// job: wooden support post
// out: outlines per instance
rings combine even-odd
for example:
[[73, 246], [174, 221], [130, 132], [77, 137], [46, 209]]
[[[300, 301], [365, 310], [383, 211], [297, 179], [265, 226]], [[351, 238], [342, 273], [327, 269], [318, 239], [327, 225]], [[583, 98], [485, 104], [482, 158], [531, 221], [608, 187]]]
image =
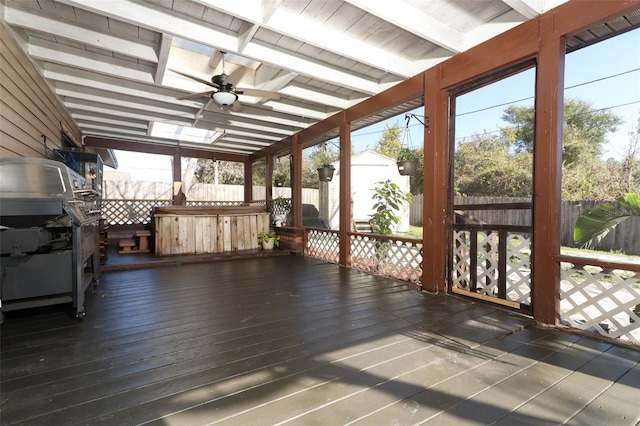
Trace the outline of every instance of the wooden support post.
[[449, 144], [451, 136], [449, 134], [449, 95], [447, 91], [438, 87], [441, 71], [440, 65], [426, 71], [424, 77], [425, 117], [429, 117], [429, 127], [424, 128], [424, 145], [423, 232], [423, 266], [422, 287], [429, 291], [445, 291], [446, 286], [447, 256], [449, 245], [450, 232], [449, 219], [449, 167], [450, 161]]
[[351, 249], [350, 238], [348, 234], [351, 227], [351, 163], [351, 123], [347, 121], [346, 114], [343, 114], [343, 119], [340, 125], [340, 186], [339, 190], [340, 196], [340, 220], [339, 237], [340, 243], [339, 264], [346, 267], [350, 267]]
[[244, 167], [244, 202], [247, 203], [251, 202], [253, 197], [252, 184], [253, 186], [253, 166], [252, 162], [245, 158]]
[[299, 140], [299, 134], [295, 134], [291, 139], [291, 154], [293, 158], [293, 167], [291, 181], [292, 189], [292, 227], [302, 227], [302, 146]]
[[560, 305], [559, 296], [559, 285], [560, 277], [559, 264], [552, 258], [560, 251], [560, 239], [559, 234], [561, 215], [561, 178], [562, 144], [565, 38], [558, 36], [554, 29], [554, 14], [541, 16], [539, 38], [539, 52], [536, 87], [536, 107], [534, 165], [534, 207], [533, 216], [534, 220], [532, 264], [532, 301], [534, 318], [538, 321], [552, 325], [557, 322]]

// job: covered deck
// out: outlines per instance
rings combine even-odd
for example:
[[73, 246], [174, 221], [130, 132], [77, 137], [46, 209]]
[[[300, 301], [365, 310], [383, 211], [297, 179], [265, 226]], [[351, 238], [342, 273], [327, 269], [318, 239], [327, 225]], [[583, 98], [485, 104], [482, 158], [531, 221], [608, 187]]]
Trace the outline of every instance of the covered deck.
[[589, 424], [634, 425], [640, 421], [640, 351], [573, 333], [537, 325], [531, 319], [497, 307], [450, 295], [421, 292], [408, 288], [405, 283], [297, 255], [288, 255], [118, 270], [103, 273], [98, 289], [87, 293], [85, 320], [71, 321], [65, 305], [7, 313], [1, 338], [3, 424], [153, 424], [172, 425], [225, 424], [372, 424]]

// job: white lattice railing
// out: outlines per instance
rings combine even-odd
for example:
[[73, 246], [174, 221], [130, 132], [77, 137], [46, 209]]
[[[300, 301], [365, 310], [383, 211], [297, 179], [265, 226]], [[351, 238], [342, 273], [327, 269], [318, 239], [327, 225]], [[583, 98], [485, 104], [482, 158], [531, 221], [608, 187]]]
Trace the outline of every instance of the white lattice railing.
[[[370, 273], [386, 276], [420, 285], [422, 276], [422, 241], [418, 240], [371, 234], [348, 233], [350, 240], [351, 256], [350, 261], [351, 267]], [[314, 228], [306, 228], [305, 247], [304, 251], [305, 255], [317, 258], [334, 263], [338, 263], [340, 244], [338, 231]]]
[[598, 260], [561, 256], [560, 311], [560, 319], [566, 325], [583, 330], [587, 330], [635, 344], [640, 346], [640, 267], [610, 262], [603, 262]]
[[151, 223], [151, 212], [154, 206], [165, 206], [172, 205], [172, 200], [102, 200], [101, 215], [109, 225], [146, 225]]
[[530, 227], [487, 225], [476, 226], [467, 224], [454, 226], [453, 235], [453, 251], [450, 282], [453, 291], [463, 292], [473, 296], [479, 295], [484, 298], [494, 298], [498, 300], [504, 300], [508, 306], [526, 310], [530, 309], [531, 303], [531, 269], [530, 258], [531, 252]]
[[386, 276], [420, 285], [422, 276], [422, 240], [401, 238], [371, 234], [350, 233], [351, 255], [351, 267], [375, 274]]
[[[151, 223], [151, 213], [154, 207], [169, 206], [173, 204], [172, 200], [156, 200], [134, 199], [117, 200], [111, 199], [102, 199], [101, 214], [102, 218], [106, 219], [107, 223], [111, 225], [147, 225]], [[201, 201], [196, 200], [192, 201], [187, 201], [186, 206], [193, 206], [202, 207], [211, 206], [237, 206], [245, 203], [241, 201]]]
[[304, 254], [307, 256], [313, 257], [333, 263], [339, 263], [339, 232], [335, 230], [331, 230], [312, 228], [306, 228], [305, 231], [306, 235], [305, 240]]

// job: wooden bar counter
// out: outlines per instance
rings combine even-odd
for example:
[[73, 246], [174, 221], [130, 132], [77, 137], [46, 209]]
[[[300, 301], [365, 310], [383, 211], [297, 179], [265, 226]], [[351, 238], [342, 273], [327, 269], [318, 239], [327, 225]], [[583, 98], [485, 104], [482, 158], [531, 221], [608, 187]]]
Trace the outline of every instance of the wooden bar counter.
[[257, 233], [269, 231], [270, 215], [263, 206], [196, 207], [174, 206], [155, 207], [152, 212], [152, 223], [155, 240], [154, 254], [158, 255], [203, 254], [254, 249], [258, 248]]

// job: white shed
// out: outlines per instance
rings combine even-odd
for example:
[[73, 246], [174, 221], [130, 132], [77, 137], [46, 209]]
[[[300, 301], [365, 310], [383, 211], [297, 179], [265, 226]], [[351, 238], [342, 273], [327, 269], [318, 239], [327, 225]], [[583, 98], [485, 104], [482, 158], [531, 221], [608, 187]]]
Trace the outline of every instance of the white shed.
[[[399, 174], [396, 164], [396, 160], [372, 151], [365, 151], [351, 157], [351, 191], [352, 213], [352, 231], [354, 221], [369, 220], [372, 213], [374, 202], [372, 198], [377, 183], [388, 179], [395, 183], [405, 192], [410, 192], [410, 178]], [[339, 202], [340, 174], [339, 162], [333, 163], [336, 168], [332, 182], [320, 182], [320, 211], [321, 219], [332, 229], [339, 229]], [[401, 221], [397, 228], [397, 232], [406, 232], [409, 227], [409, 207], [408, 202], [400, 213]]]

